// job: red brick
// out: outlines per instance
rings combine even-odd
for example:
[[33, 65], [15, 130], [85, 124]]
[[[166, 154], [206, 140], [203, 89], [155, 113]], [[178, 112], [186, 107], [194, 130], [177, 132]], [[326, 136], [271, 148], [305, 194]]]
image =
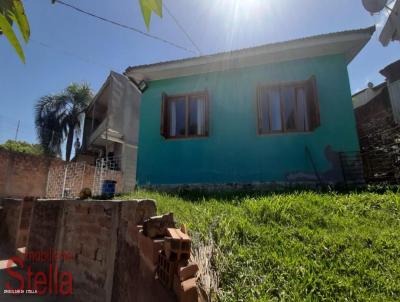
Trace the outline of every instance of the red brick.
[[198, 292], [196, 282], [196, 278], [192, 278], [180, 283], [178, 278], [174, 278], [174, 291], [178, 298], [178, 302], [197, 302], [199, 297], [198, 296]]
[[195, 277], [199, 269], [198, 265], [195, 263], [189, 263], [189, 265], [185, 266], [178, 266], [178, 274], [180, 281], [184, 281]]
[[150, 260], [143, 256], [141, 256], [140, 259], [140, 270], [142, 274], [143, 275], [150, 274], [154, 277], [157, 271], [157, 265], [154, 264], [149, 261]]
[[158, 261], [159, 251], [163, 249], [164, 240], [162, 239], [152, 239], [144, 235], [142, 229], [139, 233], [139, 246], [140, 254], [150, 263], [154, 265], [157, 265]]
[[143, 226], [141, 225], [134, 225], [131, 229], [130, 227], [131, 236], [132, 234], [132, 239], [137, 242], [139, 239], [139, 233], [143, 228]]
[[162, 250], [159, 254], [158, 271], [158, 277], [160, 281], [164, 286], [165, 287], [169, 289], [174, 286], [173, 285], [173, 281], [175, 273], [177, 269], [177, 265], [178, 265], [177, 261], [172, 261], [168, 260], [164, 252]]
[[173, 277], [173, 290], [177, 297], [179, 298], [180, 295], [182, 290], [181, 287], [181, 281], [180, 281], [178, 276], [175, 274]]
[[164, 249], [166, 253], [168, 259], [173, 260], [188, 260], [190, 257], [191, 244], [191, 240], [189, 236], [178, 229], [172, 228], [167, 228], [167, 232], [169, 236], [165, 238], [165, 242]]

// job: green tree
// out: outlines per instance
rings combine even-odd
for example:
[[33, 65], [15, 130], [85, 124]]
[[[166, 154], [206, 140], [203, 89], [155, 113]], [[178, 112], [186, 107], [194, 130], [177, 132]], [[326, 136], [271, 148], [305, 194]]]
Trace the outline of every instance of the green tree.
[[[28, 43], [30, 36], [30, 28], [23, 4], [21, 0], [0, 0], [0, 35], [4, 35], [8, 40], [24, 63], [25, 63], [25, 56], [20, 43], [12, 27], [14, 22], [18, 25], [20, 31], [25, 42]], [[139, 0], [142, 13], [147, 29], [149, 29], [151, 16], [153, 12], [162, 18], [162, 0]], [[52, 5], [58, 1], [56, 0], [51, 0]]]
[[26, 16], [23, 4], [21, 0], [0, 0], [0, 35], [4, 35], [8, 40], [11, 45], [12, 45], [23, 62], [25, 62], [25, 57], [20, 43], [12, 27], [14, 22], [16, 23], [26, 44], [29, 40], [30, 34], [30, 28], [28, 20]]
[[86, 84], [79, 84], [73, 83], [67, 87], [64, 91], [59, 94], [53, 95], [48, 95], [41, 97], [35, 106], [35, 123], [37, 135], [40, 142], [46, 152], [53, 153], [60, 155], [62, 143], [66, 140], [66, 148], [65, 152], [67, 161], [70, 160], [74, 136], [75, 133], [79, 134], [81, 130], [82, 119], [82, 115], [92, 99], [93, 95], [90, 87]]
[[48, 155], [50, 154], [46, 154], [44, 148], [39, 144], [31, 144], [27, 142], [23, 141], [6, 140], [8, 141], [4, 142], [6, 143], [0, 144], [0, 149], [2, 149], [14, 152], [25, 153], [35, 155]]

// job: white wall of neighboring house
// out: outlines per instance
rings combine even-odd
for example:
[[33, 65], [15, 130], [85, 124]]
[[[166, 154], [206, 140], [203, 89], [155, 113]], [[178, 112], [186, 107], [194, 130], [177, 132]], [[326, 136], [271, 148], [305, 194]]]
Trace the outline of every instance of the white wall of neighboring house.
[[353, 97], [353, 107], [354, 109], [364, 105], [366, 104], [376, 96], [380, 94], [383, 88], [378, 89], [372, 88], [367, 88], [367, 89], [354, 96]]

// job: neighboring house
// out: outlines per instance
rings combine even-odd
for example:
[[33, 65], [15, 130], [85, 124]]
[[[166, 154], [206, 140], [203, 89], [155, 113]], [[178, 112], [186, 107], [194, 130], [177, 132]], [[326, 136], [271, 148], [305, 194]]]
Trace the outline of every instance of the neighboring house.
[[108, 78], [87, 109], [85, 113], [85, 119], [82, 145], [78, 160], [84, 160], [93, 164], [103, 158], [104, 164], [113, 169], [121, 170], [122, 174], [122, 191], [127, 192], [131, 191], [135, 188], [136, 182], [136, 168], [138, 137], [140, 105], [141, 91], [125, 76], [115, 72], [111, 72]]
[[387, 66], [380, 73], [386, 77], [386, 81], [374, 87], [370, 82], [369, 87], [353, 95], [353, 103], [360, 143], [364, 167], [365, 177], [368, 182], [383, 182], [398, 183], [400, 179], [400, 72], [400, 60]]
[[189, 185], [198, 186], [258, 184], [337, 183], [343, 181], [343, 172], [339, 153], [359, 151], [347, 66], [369, 41], [376, 28], [340, 32], [206, 56], [128, 68], [124, 74], [138, 83], [145, 80], [149, 89], [142, 95], [137, 180], [139, 185], [152, 187]]

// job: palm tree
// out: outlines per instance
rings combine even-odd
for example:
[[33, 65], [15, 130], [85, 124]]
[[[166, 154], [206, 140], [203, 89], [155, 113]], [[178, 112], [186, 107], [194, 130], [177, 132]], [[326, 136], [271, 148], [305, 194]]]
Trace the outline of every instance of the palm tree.
[[54, 95], [47, 95], [40, 98], [35, 106], [35, 124], [38, 138], [41, 144], [47, 153], [61, 155], [61, 144], [66, 140], [66, 161], [70, 160], [74, 137], [74, 133], [79, 134], [81, 130], [82, 119], [82, 115], [93, 97], [90, 87], [86, 84], [79, 84], [73, 83], [66, 88], [62, 93]]

